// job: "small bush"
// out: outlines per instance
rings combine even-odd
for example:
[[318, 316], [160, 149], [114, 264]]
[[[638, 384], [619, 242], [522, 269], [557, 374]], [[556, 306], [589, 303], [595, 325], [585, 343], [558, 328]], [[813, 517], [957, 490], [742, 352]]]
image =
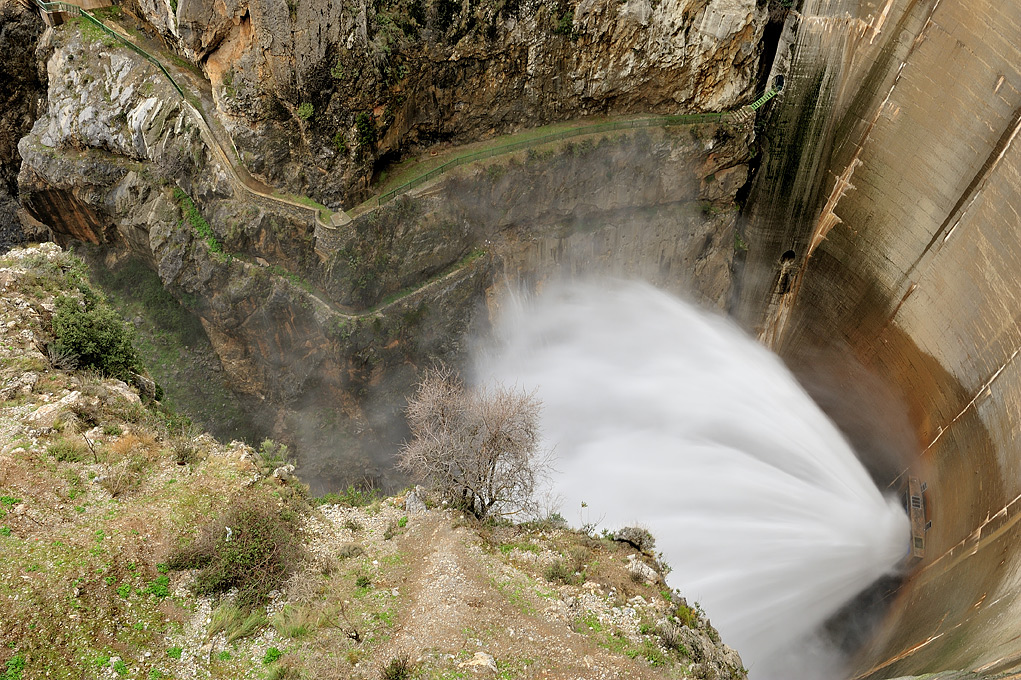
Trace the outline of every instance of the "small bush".
[[561, 560], [556, 560], [548, 565], [544, 571], [544, 577], [551, 582], [557, 582], [569, 585], [575, 583], [575, 576], [573, 570]]
[[303, 120], [308, 120], [313, 115], [314, 111], [314, 105], [309, 102], [302, 102], [298, 107], [296, 112], [299, 118]]
[[175, 462], [179, 465], [187, 465], [198, 461], [198, 451], [191, 441], [186, 439], [179, 439], [174, 441], [172, 448]]
[[142, 455], [133, 455], [130, 459], [121, 462], [114, 466], [106, 476], [99, 480], [99, 485], [110, 493], [112, 497], [117, 498], [136, 490], [141, 486], [148, 463], [147, 459]]
[[690, 657], [691, 653], [683, 642], [683, 639], [680, 628], [670, 621], [665, 621], [656, 627], [656, 633], [665, 647], [668, 649], [677, 651], [684, 656]]
[[181, 659], [183, 651], [183, 647], [174, 647], [167, 649], [167, 657], [175, 659]]
[[275, 647], [270, 647], [265, 653], [263, 659], [263, 664], [268, 665], [277, 661], [283, 655], [282, 651]]
[[264, 603], [269, 592], [281, 586], [296, 566], [302, 555], [301, 546], [294, 537], [294, 529], [267, 503], [253, 499], [246, 499], [227, 510], [223, 515], [206, 526], [199, 537], [192, 545], [173, 554], [167, 561], [171, 569], [201, 568], [195, 580], [195, 591], [200, 594], [223, 593], [237, 587], [237, 604], [245, 609]]
[[361, 112], [356, 116], [355, 123], [358, 135], [358, 143], [360, 147], [369, 146], [375, 143], [378, 135], [375, 122], [370, 113], [366, 112]]
[[380, 680], [410, 680], [414, 675], [414, 669], [408, 657], [403, 655], [392, 658], [380, 671]]
[[164, 575], [165, 576], [160, 576], [146, 588], [145, 593], [153, 595], [159, 599], [163, 599], [169, 596], [169, 577]]
[[359, 588], [367, 588], [372, 585], [372, 581], [367, 575], [361, 574], [356, 579], [356, 586]]
[[277, 468], [287, 464], [289, 462], [288, 447], [284, 444], [278, 443], [270, 439], [267, 439], [262, 442], [258, 451], [259, 461], [259, 467], [263, 474], [269, 474]]
[[22, 680], [23, 673], [26, 663], [24, 656], [19, 654], [7, 660], [5, 672], [0, 676], [1, 680]]
[[60, 439], [48, 446], [47, 452], [59, 462], [86, 462], [90, 457], [90, 452], [85, 444], [74, 440]]
[[342, 559], [346, 559], [360, 556], [365, 553], [362, 547], [356, 543], [349, 543], [340, 546], [337, 550], [337, 556]]
[[133, 372], [140, 372], [141, 365], [132, 344], [132, 333], [130, 327], [123, 321], [106, 301], [86, 286], [80, 286], [81, 300], [73, 296], [61, 295], [55, 299], [56, 311], [51, 323], [56, 346], [50, 350], [51, 357], [73, 355], [78, 368], [95, 368], [105, 375], [129, 381]]

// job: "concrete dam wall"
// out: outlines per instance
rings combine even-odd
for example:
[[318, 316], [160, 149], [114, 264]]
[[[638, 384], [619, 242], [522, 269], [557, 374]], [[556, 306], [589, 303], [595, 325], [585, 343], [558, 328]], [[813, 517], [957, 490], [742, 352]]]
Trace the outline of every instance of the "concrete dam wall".
[[[910, 473], [927, 482], [928, 529], [924, 559], [897, 593], [877, 638], [857, 656], [858, 677], [894, 677], [951, 669], [998, 673], [1021, 666], [1021, 527], [1021, 449], [1017, 440], [1021, 419], [1021, 110], [1021, 2], [997, 0], [806, 0], [790, 15], [773, 71], [786, 73], [788, 88], [766, 119], [767, 149], [750, 197], [749, 251], [732, 304], [736, 316], [798, 371], [827, 353], [851, 356], [879, 379], [906, 405], [910, 431], [907, 460], [889, 463], [879, 477], [894, 488]], [[864, 436], [878, 442], [896, 438], [881, 422]], [[871, 392], [861, 397], [863, 406], [879, 398]]]

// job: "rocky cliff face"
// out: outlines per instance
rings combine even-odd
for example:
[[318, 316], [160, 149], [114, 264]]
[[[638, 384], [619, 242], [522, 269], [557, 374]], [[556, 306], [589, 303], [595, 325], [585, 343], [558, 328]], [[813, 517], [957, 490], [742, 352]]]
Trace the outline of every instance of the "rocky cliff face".
[[336, 229], [315, 224], [309, 212], [256, 193], [227, 164], [207, 126], [152, 65], [108, 39], [67, 24], [49, 35], [49, 106], [19, 146], [24, 162], [20, 179], [25, 208], [53, 230], [56, 240], [93, 242], [114, 253], [130, 251], [157, 272], [168, 289], [199, 317], [234, 389], [260, 402], [277, 437], [298, 444], [306, 476], [324, 485], [387, 474], [395, 438], [401, 437], [401, 404], [421, 365], [440, 359], [456, 363], [465, 357], [468, 330], [483, 331], [489, 321], [485, 301], [493, 301], [505, 281], [533, 285], [558, 269], [645, 276], [667, 287], [691, 289], [711, 304], [720, 305], [729, 294], [731, 260], [739, 249], [735, 196], [748, 174], [750, 131], [725, 126], [647, 130], [593, 136], [504, 157], [448, 175], [441, 182]]
[[10, 2], [0, 7], [0, 45], [4, 45], [4, 58], [0, 63], [0, 82], [5, 83], [0, 90], [0, 252], [22, 239], [23, 228], [18, 212], [18, 191], [17, 178], [21, 163], [17, 148], [18, 141], [31, 127], [39, 112], [39, 104], [46, 92], [46, 77], [44, 65], [36, 57], [36, 46], [44, 26], [37, 17], [26, 11], [18, 3]]
[[455, 0], [392, 0], [339, 2], [266, 0], [214, 3], [207, 0], [140, 0], [136, 11], [208, 74], [219, 110], [252, 172], [333, 205], [352, 204], [383, 164], [419, 146], [448, 141], [460, 142], [528, 126], [593, 114], [724, 109], [738, 104], [753, 92], [766, 19], [765, 3], [748, 0], [525, 0], [466, 2]]

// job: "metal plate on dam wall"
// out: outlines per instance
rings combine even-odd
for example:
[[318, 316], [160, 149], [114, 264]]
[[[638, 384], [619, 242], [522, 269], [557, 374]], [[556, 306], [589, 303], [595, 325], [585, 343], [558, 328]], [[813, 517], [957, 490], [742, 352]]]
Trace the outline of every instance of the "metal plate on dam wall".
[[[1021, 3], [989, 0], [892, 0], [851, 2], [806, 0], [792, 19], [787, 93], [768, 115], [767, 150], [751, 196], [750, 251], [734, 313], [795, 367], [822, 348], [841, 347], [885, 381], [906, 402], [915, 438], [911, 470], [928, 481], [931, 508], [925, 558], [901, 590], [875, 640], [858, 656], [856, 674], [862, 677], [894, 677], [953, 669], [997, 673], [1021, 667], [1021, 449], [1021, 152]], [[795, 253], [793, 272], [782, 286], [781, 263], [787, 252]]]

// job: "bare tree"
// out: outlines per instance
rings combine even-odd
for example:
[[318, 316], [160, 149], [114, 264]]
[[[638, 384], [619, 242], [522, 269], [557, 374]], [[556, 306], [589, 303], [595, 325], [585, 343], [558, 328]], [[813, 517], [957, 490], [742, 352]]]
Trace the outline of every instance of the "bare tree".
[[479, 519], [494, 515], [509, 516], [534, 509], [533, 495], [539, 482], [550, 470], [550, 453], [540, 449], [539, 422], [541, 403], [532, 392], [498, 386], [470, 389], [448, 368], [429, 370], [420, 383], [406, 410], [413, 439], [403, 446], [399, 454], [398, 467], [442, 493], [453, 503]]

